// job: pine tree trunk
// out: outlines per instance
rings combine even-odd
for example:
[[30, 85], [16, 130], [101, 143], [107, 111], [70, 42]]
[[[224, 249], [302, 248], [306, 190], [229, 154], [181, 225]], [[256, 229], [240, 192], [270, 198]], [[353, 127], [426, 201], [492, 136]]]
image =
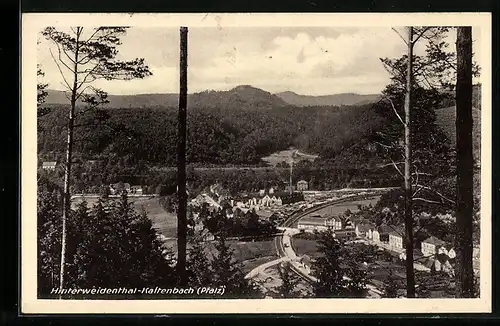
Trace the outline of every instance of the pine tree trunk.
[[59, 288], [61, 293], [64, 287], [65, 266], [66, 254], [67, 219], [70, 213], [71, 207], [70, 181], [71, 175], [72, 159], [74, 140], [73, 141], [74, 131], [74, 126], [76, 103], [77, 97], [78, 75], [79, 45], [79, 28], [78, 26], [76, 36], [76, 45], [74, 62], [73, 83], [71, 91], [71, 105], [68, 124], [66, 150], [66, 158], [64, 175], [63, 198], [62, 230], [61, 247], [60, 273]]
[[471, 27], [458, 27], [456, 47], [457, 53], [456, 111], [456, 147], [457, 153], [456, 158], [457, 162], [456, 232], [455, 245], [457, 250], [456, 277], [456, 297], [474, 297], [473, 281], [474, 277], [472, 260], [473, 256], [472, 230], [473, 226], [473, 164], [472, 133], [473, 122], [472, 113], [472, 34]]
[[176, 267], [181, 285], [187, 285], [186, 261], [187, 239], [187, 204], [186, 181], [186, 121], [187, 99], [187, 35], [188, 31], [187, 27], [181, 27], [180, 32], [180, 82], [179, 105], [178, 128], [178, 147], [177, 170], [178, 198], [179, 201], [177, 215], [178, 221], [177, 240], [178, 252], [177, 265]]
[[411, 164], [412, 160], [411, 155], [411, 118], [410, 114], [411, 110], [412, 70], [413, 62], [412, 63], [413, 51], [413, 28], [408, 26], [408, 58], [406, 84], [405, 103], [404, 102], [405, 116], [405, 169], [404, 173], [405, 193], [405, 213], [406, 245], [406, 265], [407, 287], [407, 297], [411, 298], [415, 297], [415, 282], [413, 260], [413, 227], [412, 204], [411, 168]]

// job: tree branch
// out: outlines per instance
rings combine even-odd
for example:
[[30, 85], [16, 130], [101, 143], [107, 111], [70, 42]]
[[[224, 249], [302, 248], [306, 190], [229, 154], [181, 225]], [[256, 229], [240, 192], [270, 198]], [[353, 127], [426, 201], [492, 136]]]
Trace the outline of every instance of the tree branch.
[[[81, 97], [85, 90], [88, 90], [86, 89], [91, 88], [91, 85], [88, 85], [85, 87], [77, 94], [76, 99], [77, 100]], [[77, 90], [78, 90], [81, 85], [78, 88], [77, 86]]]
[[408, 45], [408, 41], [398, 32], [400, 31], [398, 31], [394, 28], [390, 28], [395, 32], [396, 32], [406, 45]]
[[412, 42], [413, 46], [424, 34], [424, 33], [431, 29], [431, 27], [424, 27], [422, 30]]
[[420, 197], [415, 197], [411, 199], [414, 201], [421, 201], [429, 203], [440, 204], [443, 202], [435, 201], [431, 200]]
[[401, 176], [404, 176], [401, 170], [398, 168], [397, 163], [396, 163], [391, 159], [392, 164]]
[[66, 84], [66, 85], [70, 91], [71, 90], [71, 86], [70, 85], [66, 79], [66, 78], [58, 62], [58, 61], [53, 54], [51, 49], [49, 49], [49, 51], [51, 55], [52, 58], [56, 64], [57, 67], [63, 79], [63, 80]]
[[390, 103], [393, 110], [395, 114], [403, 125], [404, 126], [406, 127], [406, 124], [401, 117], [395, 108], [395, 107], [392, 100], [389, 98], [386, 99], [390, 102]]
[[[100, 64], [98, 63], [86, 74], [82, 81], [77, 87], [76, 89], [78, 90], [84, 83], [90, 83], [96, 80], [97, 78], [91, 74], [98, 68]], [[87, 78], [90, 76], [92, 76], [94, 79], [90, 81], [87, 81]]]
[[61, 52], [65, 52], [63, 53], [68, 57], [70, 61], [74, 63], [74, 60], [72, 60], [64, 49], [61, 51], [61, 48], [58, 42], [55, 42], [56, 45], [58, 49], [58, 56], [59, 60], [70, 72], [74, 73], [74, 70], [65, 63], [61, 56]]
[[415, 186], [417, 186], [430, 191], [434, 193], [444, 200], [454, 205], [456, 204], [454, 200], [448, 198], [439, 192], [434, 189], [433, 189], [430, 187], [418, 184]]

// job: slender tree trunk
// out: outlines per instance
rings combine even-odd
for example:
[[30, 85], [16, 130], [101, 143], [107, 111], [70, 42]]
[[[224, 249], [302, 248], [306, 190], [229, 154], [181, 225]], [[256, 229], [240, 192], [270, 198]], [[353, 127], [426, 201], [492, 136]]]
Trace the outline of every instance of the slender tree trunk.
[[413, 43], [413, 28], [408, 26], [408, 60], [407, 69], [406, 88], [404, 108], [405, 110], [405, 167], [404, 172], [405, 194], [405, 213], [406, 245], [406, 264], [407, 286], [407, 297], [411, 298], [415, 297], [415, 285], [413, 253], [413, 227], [412, 204], [411, 168], [411, 164], [412, 160], [411, 155], [411, 118], [410, 114], [411, 110], [412, 71]]
[[64, 175], [63, 198], [62, 231], [61, 248], [60, 275], [60, 280], [59, 284], [60, 292], [61, 293], [64, 287], [65, 266], [66, 252], [67, 220], [70, 213], [71, 205], [70, 183], [72, 162], [74, 128], [75, 112], [77, 95], [79, 48], [79, 42], [80, 28], [77, 26], [76, 40], [75, 61], [73, 75], [73, 85], [71, 91], [71, 106], [69, 116], [67, 135], [66, 154], [66, 158]]
[[472, 260], [473, 256], [472, 232], [473, 226], [473, 164], [472, 133], [473, 122], [472, 111], [472, 34], [471, 27], [458, 27], [456, 47], [457, 53], [456, 111], [456, 144], [457, 176], [456, 219], [457, 226], [455, 243], [457, 251], [456, 278], [456, 297], [473, 297], [474, 291], [473, 281], [474, 277]]
[[180, 27], [180, 83], [179, 104], [178, 127], [178, 146], [177, 169], [178, 199], [179, 201], [177, 215], [178, 221], [177, 240], [178, 252], [177, 271], [179, 275], [181, 285], [187, 285], [186, 261], [187, 233], [187, 204], [186, 181], [186, 121], [187, 99], [187, 39], [188, 27]]

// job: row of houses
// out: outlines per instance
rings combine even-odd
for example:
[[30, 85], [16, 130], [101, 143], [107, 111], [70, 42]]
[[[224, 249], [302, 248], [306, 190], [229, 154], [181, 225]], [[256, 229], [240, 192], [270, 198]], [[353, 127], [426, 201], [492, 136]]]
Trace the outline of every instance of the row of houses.
[[117, 183], [109, 185], [110, 194], [113, 195], [120, 194], [124, 189], [128, 194], [137, 195], [143, 195], [143, 191], [142, 186], [138, 185], [131, 185], [128, 183]]
[[273, 207], [296, 203], [304, 200], [303, 193], [275, 192], [274, 191], [270, 193], [259, 192], [259, 194], [249, 195], [242, 196], [231, 200], [231, 206], [236, 206], [242, 208], [254, 208], [258, 209], [266, 207]]
[[[355, 232], [358, 237], [364, 237], [376, 243], [384, 243], [388, 245], [389, 249], [399, 252], [403, 251], [405, 248], [404, 238], [405, 230], [402, 226], [384, 225], [376, 226], [370, 223], [360, 223], [355, 225]], [[432, 256], [440, 254], [444, 254], [453, 259], [456, 255], [452, 245], [434, 236], [431, 236], [421, 242], [420, 250], [423, 256]]]
[[[370, 223], [365, 221], [357, 223], [343, 218], [339, 216], [329, 216], [313, 215], [302, 218], [299, 222], [297, 226], [299, 230], [308, 232], [313, 231], [321, 231], [332, 230], [337, 238], [364, 238], [372, 242], [382, 248], [391, 251], [402, 260], [406, 259], [404, 238], [405, 230], [402, 226], [384, 224], [379, 226]], [[431, 236], [420, 242], [420, 247], [414, 249], [414, 258], [419, 260], [423, 266], [430, 270], [438, 270], [454, 273], [451, 263], [456, 256], [456, 253], [452, 245], [434, 236]]]
[[272, 188], [265, 190], [261, 190], [257, 193], [253, 194], [244, 194], [233, 198], [228, 191], [218, 184], [216, 184], [211, 186], [195, 198], [191, 200], [191, 205], [200, 205], [204, 203], [208, 204], [211, 207], [218, 209], [222, 207], [224, 202], [228, 203], [233, 210], [239, 209], [245, 212], [249, 210], [253, 210], [258, 211], [270, 208], [276, 208], [285, 205], [297, 203], [304, 200], [303, 194], [298, 192], [292, 192], [276, 191]]

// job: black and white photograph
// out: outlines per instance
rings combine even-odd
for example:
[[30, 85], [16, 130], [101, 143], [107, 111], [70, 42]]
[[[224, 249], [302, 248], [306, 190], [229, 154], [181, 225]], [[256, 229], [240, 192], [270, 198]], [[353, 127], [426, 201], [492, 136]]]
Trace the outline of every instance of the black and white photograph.
[[487, 312], [491, 310], [491, 22], [490, 14], [208, 14], [23, 14], [22, 81], [22, 310], [33, 312], [280, 313], [326, 312]]

